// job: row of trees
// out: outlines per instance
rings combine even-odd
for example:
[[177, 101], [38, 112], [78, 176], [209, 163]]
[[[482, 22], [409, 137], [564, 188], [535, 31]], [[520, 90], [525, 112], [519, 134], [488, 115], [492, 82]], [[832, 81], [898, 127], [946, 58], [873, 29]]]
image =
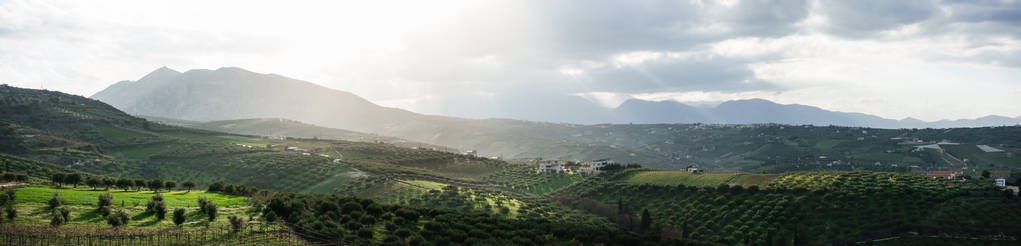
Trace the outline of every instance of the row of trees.
[[[113, 199], [112, 195], [105, 193], [98, 196], [97, 209], [101, 215], [106, 217], [108, 224], [114, 227], [119, 227], [125, 225], [130, 222], [129, 216], [122, 210], [112, 211]], [[51, 220], [51, 225], [58, 226], [65, 224], [69, 219], [69, 210], [63, 207], [64, 199], [56, 192], [48, 202], [53, 217]], [[145, 213], [149, 213], [154, 214], [157, 220], [163, 220], [168, 212], [163, 196], [157, 193], [147, 202]], [[200, 196], [198, 200], [201, 212], [207, 215], [208, 220], [211, 222], [217, 218], [218, 208], [212, 201]], [[180, 227], [187, 219], [184, 208], [176, 208], [173, 213], [173, 223]], [[231, 222], [235, 230], [240, 229], [240, 219], [232, 217]], [[0, 198], [0, 201], [8, 201], [4, 198]]]
[[16, 174], [7, 172], [0, 175], [0, 181], [9, 182], [27, 182], [28, 180], [28, 176], [24, 174]]
[[437, 245], [457, 244], [472, 245], [521, 245], [566, 244], [570, 241], [583, 244], [638, 245], [657, 245], [661, 243], [671, 244], [668, 239], [642, 237], [632, 232], [622, 230], [598, 217], [579, 214], [560, 214], [554, 217], [547, 217], [538, 213], [522, 213], [512, 218], [493, 216], [489, 212], [463, 211], [442, 206], [427, 207], [377, 203], [371, 200], [331, 195], [276, 193], [264, 202], [263, 217], [266, 221], [284, 220], [310, 239], [348, 244], [421, 245], [431, 242]]
[[[162, 189], [172, 190], [178, 186], [178, 183], [174, 181], [164, 181], [160, 179], [145, 180], [143, 179], [125, 179], [127, 178], [116, 179], [107, 177], [91, 176], [87, 177], [79, 173], [56, 173], [51, 176], [51, 181], [53, 185], [72, 185], [77, 189], [77, 185], [83, 182], [94, 189], [102, 187], [108, 189], [115, 186], [125, 190], [140, 190], [147, 188], [154, 191], [158, 191]], [[196, 187], [196, 183], [192, 181], [186, 181], [181, 183], [181, 187], [185, 188], [189, 191]]]

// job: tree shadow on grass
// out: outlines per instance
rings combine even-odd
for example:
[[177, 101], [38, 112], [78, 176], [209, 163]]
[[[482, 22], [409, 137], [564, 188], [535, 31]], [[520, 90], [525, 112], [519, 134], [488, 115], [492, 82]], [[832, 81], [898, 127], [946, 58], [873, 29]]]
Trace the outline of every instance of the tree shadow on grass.
[[38, 207], [29, 212], [30, 213], [27, 215], [33, 216], [37, 216], [45, 214], [43, 213], [49, 214], [47, 213], [52, 213], [52, 209], [48, 206], [41, 206], [43, 207]]
[[95, 209], [91, 209], [86, 212], [82, 213], [77, 217], [71, 220], [77, 222], [81, 222], [86, 221], [91, 223], [100, 222], [104, 219], [100, 212], [101, 211], [99, 211]]
[[157, 224], [163, 220], [158, 220], [154, 217], [153, 219], [137, 225], [142, 226], [152, 226]]
[[174, 191], [172, 192], [163, 193], [166, 195], [181, 196], [189, 195], [188, 194], [188, 192]]
[[206, 220], [208, 219], [208, 215], [206, 213], [202, 213], [199, 209], [185, 215], [189, 216], [188, 217], [187, 221], [194, 221], [198, 220], [199, 221]]
[[154, 217], [155, 214], [151, 212], [145, 211], [147, 212], [140, 213], [135, 215], [131, 217], [131, 220], [135, 220], [137, 221], [142, 220], [149, 217]]

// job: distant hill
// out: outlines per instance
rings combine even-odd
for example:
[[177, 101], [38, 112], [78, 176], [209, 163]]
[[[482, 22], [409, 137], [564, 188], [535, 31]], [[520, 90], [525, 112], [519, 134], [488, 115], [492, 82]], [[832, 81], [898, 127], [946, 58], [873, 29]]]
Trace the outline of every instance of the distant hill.
[[[232, 67], [209, 70], [200, 69], [181, 72], [162, 67], [136, 81], [121, 81], [95, 94], [92, 98], [106, 102], [131, 114], [199, 121], [211, 121], [258, 118], [287, 118], [318, 125], [354, 131], [389, 135], [404, 138], [422, 130], [438, 130], [450, 124], [466, 123], [467, 119], [419, 114], [400, 109], [379, 106], [352, 93], [327, 88], [308, 82], [271, 74], [260, 74]], [[828, 125], [883, 128], [937, 128], [1021, 125], [1021, 117], [987, 116], [974, 119], [946, 120], [927, 122], [911, 118], [896, 120], [860, 113], [831, 111], [812, 106], [793, 104], [780, 104], [761, 99], [726, 101], [714, 107], [696, 107], [673, 101], [649, 101], [631, 99], [612, 109], [600, 107], [580, 100], [558, 100], [554, 103], [533, 107], [529, 113], [509, 112], [513, 115], [523, 114], [527, 120], [584, 124], [614, 124], [703, 123], [736, 124], [772, 123], [798, 125]], [[431, 137], [423, 135], [411, 139], [423, 141]]]
[[1001, 116], [988, 116], [975, 119], [947, 120], [927, 122], [911, 118], [896, 120], [860, 113], [841, 112], [831, 111], [812, 106], [793, 104], [779, 104], [763, 99], [755, 99], [728, 101], [724, 102], [717, 106], [708, 108], [691, 106], [673, 101], [647, 101], [634, 99], [623, 102], [618, 108], [613, 110], [613, 119], [617, 119], [618, 123], [703, 123], [736, 124], [775, 123], [781, 124], [825, 126], [829, 125], [882, 128], [892, 129], [903, 128], [943, 128], [966, 127], [1005, 126], [1021, 124], [1021, 117], [1014, 118]]
[[532, 130], [536, 126], [550, 124], [545, 123], [498, 119], [477, 120], [419, 114], [404, 110], [379, 106], [348, 92], [334, 90], [311, 83], [272, 74], [260, 74], [237, 68], [222, 68], [215, 70], [192, 70], [182, 73], [166, 68], [160, 68], [136, 81], [121, 81], [91, 96], [132, 114], [196, 121], [215, 121], [260, 118], [286, 118], [320, 126], [387, 136], [466, 150], [475, 149], [485, 156], [524, 157], [540, 156], [584, 159], [610, 157], [647, 162], [654, 161], [655, 157], [642, 157], [641, 153], [601, 145], [589, 146], [552, 139]]
[[[867, 152], [868, 160], [895, 161], [899, 158], [877, 153], [894, 149], [899, 153], [909, 154], [888, 138], [920, 134], [906, 130], [863, 129], [871, 134], [848, 134], [862, 129], [851, 127], [809, 127], [802, 131], [782, 130], [783, 126], [707, 126], [693, 123], [748, 124], [757, 123], [777, 123], [791, 125], [877, 126], [883, 128], [903, 128], [928, 124], [951, 126], [978, 124], [1007, 125], [1016, 118], [998, 117], [929, 123], [911, 119], [893, 120], [857, 113], [834, 112], [806, 105], [783, 105], [760, 99], [731, 101], [712, 107], [696, 107], [676, 102], [631, 100], [614, 109], [584, 110], [592, 115], [586, 122], [605, 122], [614, 124], [583, 125], [566, 123], [552, 123], [506, 119], [472, 119], [427, 115], [376, 105], [356, 95], [273, 74], [261, 74], [237, 68], [222, 68], [215, 70], [192, 70], [182, 73], [161, 67], [137, 81], [122, 81], [92, 96], [132, 114], [196, 121], [216, 121], [261, 118], [284, 118], [324, 127], [390, 137], [466, 150], [474, 149], [484, 156], [501, 156], [507, 158], [559, 158], [571, 160], [610, 158], [623, 162], [636, 162], [659, 168], [679, 168], [693, 163], [711, 166], [720, 170], [786, 170], [806, 168], [792, 164], [814, 154], [840, 155], [842, 159], [854, 159]], [[882, 147], [866, 148], [854, 143], [859, 138], [884, 140]], [[912, 163], [948, 164], [937, 157], [916, 157], [905, 159]], [[989, 144], [1008, 144], [998, 141], [974, 143]], [[240, 133], [224, 128], [227, 124], [214, 129]], [[827, 143], [846, 143], [831, 148]], [[250, 131], [244, 134], [267, 135]], [[579, 115], [565, 115], [573, 120]]]
[[374, 143], [381, 142], [403, 147], [414, 147], [427, 148], [451, 152], [457, 152], [457, 150], [442, 146], [405, 140], [398, 138], [318, 126], [287, 119], [275, 118], [246, 119], [202, 122], [182, 120], [150, 116], [140, 116], [151, 121], [171, 125], [221, 132], [279, 138], [333, 139]]
[[[259, 147], [245, 147], [238, 143], [258, 143], [259, 138], [158, 124], [129, 115], [100, 101], [54, 91], [36, 90], [0, 85], [0, 139], [4, 150], [0, 158], [15, 164], [14, 172], [22, 172], [32, 177], [46, 179], [54, 172], [73, 172], [127, 178], [158, 178], [175, 181], [193, 180], [201, 187], [218, 180], [275, 190], [302, 191], [337, 178], [339, 164], [325, 158]], [[389, 147], [370, 145], [374, 148]]]

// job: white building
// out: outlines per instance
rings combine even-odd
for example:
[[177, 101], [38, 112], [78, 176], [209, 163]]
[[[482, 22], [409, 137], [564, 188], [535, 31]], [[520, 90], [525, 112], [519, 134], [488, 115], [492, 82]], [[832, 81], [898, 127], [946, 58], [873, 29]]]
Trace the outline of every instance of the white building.
[[608, 165], [616, 164], [616, 162], [612, 160], [608, 159], [599, 159], [601, 160], [596, 160], [585, 163], [590, 167], [597, 168], [595, 169], [601, 168]]
[[474, 157], [478, 157], [478, 152], [475, 150], [468, 150], [463, 154]]
[[1005, 187], [1006, 185], [1006, 180], [1003, 178], [999, 178], [995, 179], [995, 185], [1001, 187]]
[[566, 171], [563, 161], [558, 159], [538, 159], [537, 162], [538, 168], [537, 173], [551, 172], [555, 173], [564, 172]]
[[601, 168], [608, 165], [616, 164], [616, 162], [612, 160], [608, 159], [602, 159], [586, 162], [584, 167], [579, 168], [579, 173], [586, 175], [597, 175], [601, 173]]

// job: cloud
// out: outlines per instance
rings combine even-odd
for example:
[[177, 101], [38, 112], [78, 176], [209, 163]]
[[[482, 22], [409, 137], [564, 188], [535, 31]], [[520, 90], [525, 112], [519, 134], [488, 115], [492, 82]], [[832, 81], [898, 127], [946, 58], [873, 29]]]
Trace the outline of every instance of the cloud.
[[[673, 95], [710, 100], [759, 96], [782, 102], [809, 104], [899, 118], [910, 116], [926, 119], [973, 117], [977, 114], [1021, 115], [1021, 108], [985, 107], [970, 112], [949, 104], [937, 111], [914, 102], [904, 91], [947, 97], [966, 93], [970, 104], [993, 105], [1021, 105], [1010, 85], [1021, 65], [1021, 1], [994, 0], [844, 1], [798, 0], [667, 1], [663, 0], [527, 1], [513, 0], [479, 1], [466, 0], [341, 2], [203, 1], [42, 1], [0, 0], [0, 81], [20, 86], [50, 88], [88, 96], [116, 81], [136, 79], [157, 67], [168, 66], [179, 70], [233, 66], [307, 80], [354, 93], [380, 103], [426, 113], [476, 117], [504, 117], [538, 119], [569, 113], [550, 109], [560, 105], [591, 114], [628, 98]], [[986, 96], [960, 92], [965, 90], [979, 90]], [[659, 96], [663, 100], [680, 98]]]
[[825, 29], [828, 33], [849, 38], [866, 38], [876, 34], [881, 31], [895, 29], [899, 27], [927, 20], [939, 13], [939, 9], [935, 1], [929, 0], [908, 0], [894, 1], [872, 0], [859, 0], [857, 1], [825, 1], [818, 4], [819, 10], [826, 19]]
[[664, 91], [695, 90], [742, 91], [767, 89], [775, 89], [776, 86], [756, 78], [749, 66], [747, 60], [720, 55], [709, 51], [686, 54], [649, 52], [627, 53], [614, 56], [614, 65], [602, 67], [585, 72], [586, 77], [590, 78], [589, 87], [595, 89], [630, 93]]

